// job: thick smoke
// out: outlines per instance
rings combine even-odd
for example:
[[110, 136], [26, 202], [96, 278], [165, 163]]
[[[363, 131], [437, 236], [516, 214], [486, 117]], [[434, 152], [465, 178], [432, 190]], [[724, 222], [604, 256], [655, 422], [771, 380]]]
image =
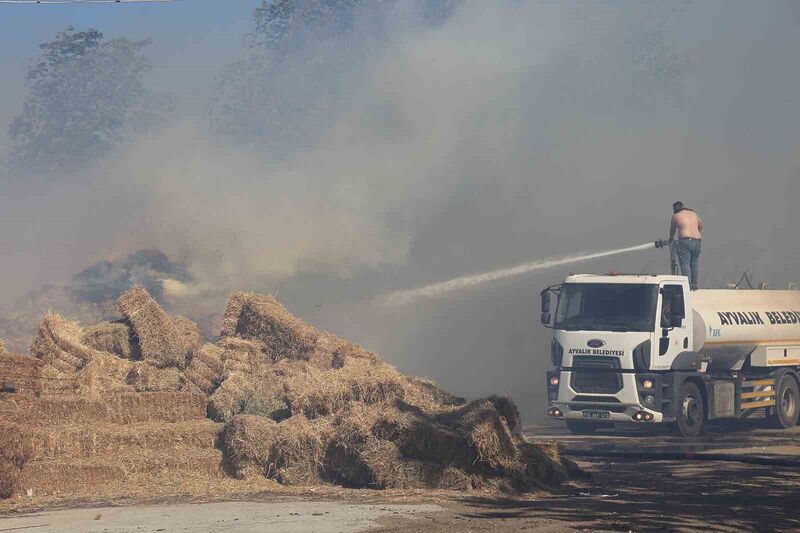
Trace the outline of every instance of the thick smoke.
[[[156, 248], [187, 268], [186, 282], [174, 280], [164, 286], [175, 305], [218, 307], [230, 289], [269, 290], [316, 324], [363, 342], [410, 373], [427, 374], [467, 397], [500, 390], [518, 396], [528, 416], [543, 409], [542, 372], [548, 364], [546, 333], [536, 323], [538, 290], [568, 273], [559, 271], [536, 274], [402, 309], [381, 309], [374, 298], [384, 293], [576, 251], [621, 247], [665, 237], [672, 202], [679, 199], [700, 212], [707, 224], [701, 283], [720, 287], [746, 270], [778, 287], [800, 277], [795, 267], [800, 251], [795, 233], [800, 217], [792, 202], [798, 198], [800, 118], [800, 75], [792, 67], [800, 41], [795, 7], [775, 2], [768, 8], [745, 2], [653, 3], [465, 2], [440, 24], [424, 24], [410, 3], [393, 4], [377, 17], [374, 8], [356, 20], [353, 33], [336, 39], [337, 61], [322, 70], [312, 61], [320, 52], [312, 34], [289, 55], [281, 79], [258, 82], [280, 93], [282, 134], [264, 139], [220, 138], [202, 115], [186, 112], [161, 130], [133, 140], [82, 176], [65, 176], [63, 183], [17, 181], [1, 201], [5, 222], [0, 234], [7, 257], [2, 289], [10, 295], [22, 287], [62, 279], [99, 259], [112, 258], [142, 248]], [[669, 261], [664, 252], [654, 251], [579, 265], [581, 271], [665, 271]], [[208, 86], [220, 72], [209, 72]]]

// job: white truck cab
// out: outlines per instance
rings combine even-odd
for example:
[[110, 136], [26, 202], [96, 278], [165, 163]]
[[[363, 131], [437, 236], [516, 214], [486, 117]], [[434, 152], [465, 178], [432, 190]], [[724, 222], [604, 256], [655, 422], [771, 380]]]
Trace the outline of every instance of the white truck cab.
[[[752, 416], [757, 410], [765, 411], [783, 428], [796, 424], [800, 410], [800, 291], [689, 290], [687, 277], [667, 275], [571, 275], [560, 285], [546, 288], [542, 293], [542, 323], [553, 330], [551, 358], [555, 368], [547, 373], [548, 415], [565, 421], [572, 432], [585, 433], [617, 423], [675, 423], [683, 436], [697, 436], [708, 419]], [[551, 295], [557, 296], [554, 315]]]

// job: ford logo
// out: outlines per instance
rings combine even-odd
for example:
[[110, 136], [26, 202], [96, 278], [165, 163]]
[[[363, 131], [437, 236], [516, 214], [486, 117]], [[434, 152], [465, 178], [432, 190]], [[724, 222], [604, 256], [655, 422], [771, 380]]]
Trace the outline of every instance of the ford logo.
[[587, 342], [587, 346], [591, 348], [600, 348], [604, 346], [606, 344], [605, 341], [598, 339], [592, 339]]

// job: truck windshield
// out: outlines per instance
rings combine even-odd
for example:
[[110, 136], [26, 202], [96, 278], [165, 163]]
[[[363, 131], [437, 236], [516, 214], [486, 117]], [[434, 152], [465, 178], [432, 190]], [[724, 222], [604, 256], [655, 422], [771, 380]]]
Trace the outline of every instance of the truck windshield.
[[653, 331], [657, 299], [657, 286], [641, 284], [581, 284], [573, 283], [563, 285], [561, 291], [555, 319], [555, 328], [567, 330], [612, 331]]

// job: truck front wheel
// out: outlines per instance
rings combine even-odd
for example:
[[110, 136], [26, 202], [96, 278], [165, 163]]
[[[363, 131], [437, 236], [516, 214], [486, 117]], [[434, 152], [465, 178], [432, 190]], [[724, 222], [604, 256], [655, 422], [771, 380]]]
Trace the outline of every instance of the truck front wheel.
[[697, 437], [701, 432], [705, 422], [705, 407], [704, 400], [697, 385], [695, 383], [687, 381], [681, 386], [679, 399], [676, 408], [676, 421], [678, 429], [681, 435], [685, 437]]
[[793, 377], [787, 373], [784, 373], [777, 384], [776, 404], [770, 421], [772, 426], [781, 429], [789, 428], [796, 425], [800, 414], [800, 391], [797, 383]]
[[597, 430], [597, 426], [593, 424], [585, 422], [569, 420], [566, 423], [567, 427], [571, 433], [578, 435], [586, 435], [593, 434]]

